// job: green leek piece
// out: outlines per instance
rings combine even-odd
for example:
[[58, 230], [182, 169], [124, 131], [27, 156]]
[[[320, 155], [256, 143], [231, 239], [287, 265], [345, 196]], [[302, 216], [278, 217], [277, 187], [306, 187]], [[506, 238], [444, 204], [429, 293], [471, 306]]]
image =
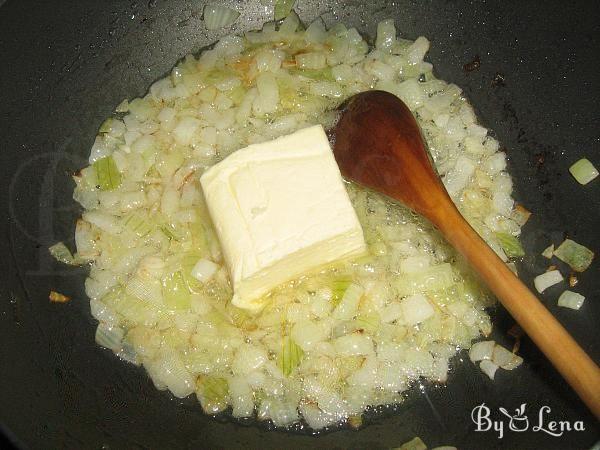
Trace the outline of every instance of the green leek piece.
[[290, 337], [284, 339], [282, 349], [277, 362], [278, 367], [282, 370], [282, 372], [286, 377], [290, 375], [297, 366], [299, 365], [304, 353], [300, 346], [297, 345]]
[[293, 6], [294, 6], [295, 0], [277, 0], [274, 7], [274, 19], [277, 21], [283, 19], [289, 15], [292, 10]]
[[306, 69], [294, 68], [288, 70], [291, 75], [300, 75], [314, 80], [321, 81], [335, 81], [330, 66], [322, 69]]
[[209, 376], [198, 380], [198, 393], [203, 409], [208, 413], [216, 413], [223, 410], [227, 407], [229, 391], [229, 387], [228, 382], [225, 378], [213, 376]]
[[511, 235], [507, 233], [500, 232], [496, 232], [495, 234], [502, 248], [508, 257], [512, 257], [516, 258], [518, 257], [522, 257], [526, 254], [519, 241], [516, 237]]
[[594, 253], [588, 248], [569, 239], [566, 239], [554, 252], [554, 256], [566, 263], [576, 272], [583, 272], [589, 267], [594, 257]]
[[346, 291], [352, 282], [352, 278], [340, 278], [333, 281], [331, 285], [332, 293], [332, 301], [335, 306], [341, 301]]
[[104, 191], [108, 191], [113, 190], [119, 187], [121, 183], [121, 175], [117, 168], [115, 161], [111, 156], [107, 156], [98, 160], [93, 163], [93, 166], [96, 172], [97, 182], [100, 189]]

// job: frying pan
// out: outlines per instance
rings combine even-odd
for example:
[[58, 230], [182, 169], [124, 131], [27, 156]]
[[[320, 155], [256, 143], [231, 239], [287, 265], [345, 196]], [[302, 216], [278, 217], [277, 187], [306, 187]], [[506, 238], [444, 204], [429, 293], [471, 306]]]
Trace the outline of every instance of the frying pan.
[[[590, 448], [600, 437], [598, 423], [526, 337], [520, 347], [526, 363], [514, 372], [499, 371], [493, 383], [468, 361], [464, 352], [452, 361], [452, 371], [446, 386], [427, 385], [411, 390], [401, 406], [368, 412], [365, 427], [358, 431], [339, 429], [318, 436], [269, 430], [265, 424], [242, 423], [204, 415], [195, 399], [177, 400], [155, 389], [142, 369], [124, 363], [94, 344], [94, 324], [83, 289], [85, 270], [67, 269], [53, 262], [45, 249], [59, 239], [72, 244], [74, 220], [81, 212], [71, 199], [72, 183], [68, 175], [83, 166], [99, 125], [122, 99], [143, 95], [153, 81], [165, 75], [185, 53], [196, 52], [225, 34], [259, 28], [272, 14], [256, 0], [246, 2], [222, 1], [238, 8], [242, 15], [232, 27], [208, 33], [201, 20], [204, 1], [165, 0], [40, 2], [31, 0], [0, 0], [0, 168], [2, 217], [0, 221], [0, 416], [3, 431], [18, 447], [95, 449], [170, 448], [329, 448], [392, 448], [418, 435], [431, 447], [446, 444], [465, 449], [572, 449]], [[507, 150], [517, 199], [535, 213], [522, 234], [527, 255], [518, 270], [530, 287], [532, 277], [544, 271], [549, 262], [538, 255], [550, 242], [560, 243], [566, 234], [596, 251], [600, 250], [600, 181], [581, 187], [568, 175], [568, 166], [585, 155], [599, 166], [600, 30], [595, 2], [559, 2], [359, 1], [299, 0], [295, 10], [306, 23], [321, 15], [328, 24], [339, 18], [373, 38], [378, 20], [394, 17], [398, 31], [410, 39], [424, 34], [433, 41], [429, 57], [439, 77], [461, 85], [485, 126], [492, 128]], [[564, 285], [549, 289], [540, 298], [595, 360], [600, 361], [600, 280], [598, 259], [581, 277], [577, 290], [589, 297], [579, 312], [557, 308], [556, 299]], [[510, 432], [506, 417], [502, 440], [496, 431], [476, 431], [471, 415], [472, 408], [483, 403], [490, 408], [490, 418], [501, 422], [500, 406], [511, 412], [524, 403], [531, 426], [536, 425], [541, 407], [550, 407], [543, 420], [582, 421], [585, 431], [570, 431], [557, 438], [543, 431]], [[506, 332], [514, 323], [500, 306], [493, 313], [495, 328], [492, 338], [508, 347], [513, 343]], [[47, 302], [50, 288], [73, 296], [71, 303], [58, 305]], [[465, 72], [463, 66], [479, 56], [479, 69]]]

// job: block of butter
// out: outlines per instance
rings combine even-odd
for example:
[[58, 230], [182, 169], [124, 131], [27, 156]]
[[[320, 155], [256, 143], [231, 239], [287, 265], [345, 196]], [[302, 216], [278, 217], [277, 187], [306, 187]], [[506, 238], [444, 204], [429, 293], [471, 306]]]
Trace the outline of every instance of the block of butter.
[[231, 277], [234, 292], [233, 303], [238, 307], [256, 311], [262, 308], [266, 302], [265, 295], [275, 287], [302, 274], [335, 261], [360, 255], [366, 252], [363, 231], [352, 206], [324, 130], [319, 124], [269, 142], [254, 144], [239, 150], [206, 171], [200, 179], [210, 214], [217, 232]]

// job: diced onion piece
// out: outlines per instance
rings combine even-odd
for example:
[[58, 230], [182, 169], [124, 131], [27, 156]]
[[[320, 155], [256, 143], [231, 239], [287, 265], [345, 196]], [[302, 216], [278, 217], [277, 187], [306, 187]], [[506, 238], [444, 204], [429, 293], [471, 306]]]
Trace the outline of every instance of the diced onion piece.
[[494, 341], [483, 341], [475, 343], [470, 349], [469, 352], [469, 357], [471, 361], [475, 362], [483, 360], [491, 360], [493, 352], [495, 345], [496, 345]]
[[291, 331], [291, 337], [295, 343], [296, 343], [305, 351], [311, 351], [317, 343], [328, 339], [330, 333], [329, 329], [316, 322], [308, 320], [302, 320], [296, 323], [295, 323]]
[[499, 232], [494, 233], [505, 253], [509, 257], [521, 257], [525, 255], [524, 249], [522, 247], [517, 237], [511, 235], [507, 233]]
[[400, 262], [400, 272], [404, 274], [409, 274], [413, 273], [420, 272], [429, 267], [431, 258], [427, 255], [421, 256], [411, 256], [407, 257]]
[[327, 32], [324, 24], [322, 19], [319, 17], [312, 22], [307, 29], [305, 33], [305, 40], [310, 43], [321, 43], [325, 40], [327, 36]]
[[415, 437], [410, 441], [404, 443], [399, 447], [391, 450], [427, 450], [427, 447], [423, 441], [419, 437]]
[[404, 322], [410, 325], [415, 325], [423, 321], [432, 316], [435, 312], [431, 305], [424, 295], [420, 294], [416, 294], [408, 297], [401, 301]]
[[267, 354], [264, 348], [260, 346], [251, 344], [244, 344], [238, 348], [237, 352], [232, 364], [232, 369], [235, 374], [243, 375], [251, 372], [257, 369], [267, 362], [268, 358]]
[[204, 19], [205, 25], [208, 30], [214, 30], [231, 25], [236, 21], [240, 14], [239, 12], [233, 9], [219, 5], [209, 4], [204, 7]]
[[569, 169], [570, 172], [573, 176], [579, 183], [583, 185], [587, 184], [597, 177], [598, 177], [599, 173], [595, 166], [586, 158], [582, 158], [571, 166]]
[[540, 294], [544, 291], [549, 287], [559, 283], [564, 280], [562, 276], [558, 270], [552, 270], [538, 276], [534, 278], [534, 284], [536, 289]]
[[198, 280], [203, 283], [208, 282], [216, 273], [220, 266], [207, 259], [201, 258], [203, 259], [198, 260], [191, 271], [191, 275]]
[[507, 370], [512, 370], [516, 368], [522, 364], [523, 362], [523, 358], [517, 355], [513, 354], [513, 356], [511, 360], [507, 363], [501, 366], [502, 369]]
[[569, 239], [566, 239], [554, 252], [554, 256], [566, 263], [574, 270], [578, 272], [583, 272], [589, 267], [594, 257], [594, 253], [588, 248]]
[[237, 418], [244, 417], [251, 417], [254, 411], [254, 398], [251, 386], [247, 380], [243, 377], [232, 377], [229, 381], [229, 394], [232, 404], [232, 415]]
[[381, 50], [385, 50], [390, 51], [396, 41], [396, 30], [393, 19], [388, 19], [378, 23], [377, 27], [376, 48]]
[[348, 335], [342, 336], [334, 340], [333, 343], [335, 349], [338, 355], [343, 356], [354, 356], [371, 354], [373, 351], [373, 343], [371, 339], [364, 335], [357, 333], [353, 333]]
[[560, 296], [558, 300], [558, 306], [564, 307], [576, 310], [579, 310], [583, 304], [585, 300], [584, 296], [573, 291], [565, 290]]
[[497, 365], [500, 366], [506, 365], [512, 361], [514, 354], [505, 348], [499, 345], [495, 345], [492, 356], [492, 362]]
[[423, 61], [425, 55], [429, 49], [430, 43], [428, 39], [422, 36], [420, 36], [411, 44], [407, 51], [407, 57], [409, 64], [417, 64]]
[[302, 403], [299, 409], [302, 416], [309, 426], [310, 427], [316, 430], [323, 428], [336, 422], [340, 419], [337, 416], [332, 414], [328, 414], [323, 411], [316, 405], [312, 403]]
[[326, 57], [324, 53], [318, 52], [309, 52], [296, 55], [295, 59], [298, 68], [303, 69], [321, 69], [326, 67]]
[[50, 253], [56, 260], [65, 264], [72, 265], [77, 265], [76, 261], [71, 252], [66, 246], [63, 242], [59, 242], [48, 248]]
[[116, 352], [120, 350], [122, 346], [122, 341], [125, 333], [124, 330], [119, 327], [115, 326], [108, 326], [102, 323], [100, 323], [97, 328], [95, 336], [95, 341], [101, 346], [112, 350]]
[[121, 103], [119, 103], [115, 109], [116, 112], [123, 113], [127, 112], [129, 109], [129, 103], [128, 99], [124, 99]]
[[488, 360], [482, 360], [479, 365], [480, 365], [480, 369], [492, 380], [493, 380], [496, 372], [499, 367], [499, 366], [493, 363], [492, 361]]
[[276, 0], [274, 8], [274, 19], [277, 21], [286, 18], [291, 12], [295, 2], [295, 0]]
[[451, 195], [455, 195], [461, 191], [468, 183], [475, 170], [476, 166], [474, 162], [468, 157], [464, 155], [460, 155], [457, 160], [454, 168], [446, 174], [443, 181], [446, 188]]
[[339, 320], [351, 320], [356, 314], [361, 297], [364, 293], [364, 289], [360, 286], [356, 284], [350, 284], [350, 286], [346, 289], [342, 299], [333, 312], [333, 317]]
[[150, 277], [150, 276], [144, 274], [140, 274], [131, 278], [128, 282], [125, 288], [127, 294], [154, 305], [162, 305], [163, 302], [162, 287], [159, 281]]
[[183, 363], [181, 358], [177, 352], [171, 349], [161, 349], [158, 365], [158, 372], [160, 380], [163, 382], [175, 397], [182, 398], [186, 397], [194, 392], [195, 388], [194, 379], [188, 371]]
[[541, 254], [543, 256], [548, 259], [551, 259], [554, 253], [554, 248], [555, 250], [554, 244], [552, 244], [544, 250]]
[[532, 214], [532, 213], [525, 208], [521, 205], [517, 204], [513, 212], [512, 216], [513, 220], [519, 224], [519, 226], [523, 226], [528, 221]]

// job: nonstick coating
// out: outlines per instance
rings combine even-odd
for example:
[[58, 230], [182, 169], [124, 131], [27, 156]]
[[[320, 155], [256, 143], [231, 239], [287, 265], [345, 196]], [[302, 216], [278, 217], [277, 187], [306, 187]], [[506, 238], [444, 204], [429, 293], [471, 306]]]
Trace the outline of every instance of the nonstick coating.
[[[204, 1], [66, 1], [0, 0], [0, 167], [2, 219], [0, 223], [0, 418], [5, 432], [22, 447], [85, 449], [258, 448], [271, 449], [306, 448], [392, 448], [418, 435], [431, 447], [446, 444], [465, 449], [582, 449], [591, 447], [600, 435], [597, 422], [528, 340], [520, 348], [526, 364], [513, 372], [499, 371], [492, 383], [461, 354], [462, 363], [457, 359], [446, 387], [427, 386], [424, 395], [414, 390], [397, 412], [372, 419], [362, 431], [340, 430], [316, 437], [282, 432], [205, 417], [194, 398], [181, 402], [155, 389], [143, 370], [121, 362], [94, 344], [94, 325], [83, 289], [84, 270], [71, 270], [51, 261], [46, 248], [59, 239], [72, 244], [74, 220], [80, 212], [71, 199], [72, 183], [68, 175], [83, 165], [100, 123], [122, 99], [143, 95], [153, 81], [165, 75], [185, 53], [195, 52], [227, 33], [259, 28], [271, 15], [258, 1], [241, 2], [227, 1], [243, 13], [232, 29], [207, 32], [201, 20]], [[322, 14], [328, 23], [338, 18], [373, 38], [377, 21], [393, 16], [400, 34], [412, 39], [424, 34], [433, 42], [429, 57], [439, 77], [461, 85], [485, 126], [492, 128], [507, 150], [517, 198], [535, 214], [524, 229], [523, 240], [528, 254], [519, 270], [530, 286], [532, 277], [544, 271], [549, 262], [538, 255], [551, 242], [560, 243], [565, 234], [595, 250], [600, 250], [600, 179], [583, 188], [567, 173], [568, 166], [584, 155], [600, 166], [600, 56], [597, 6], [592, 2], [328, 1], [298, 0], [297, 11], [305, 23]], [[580, 312], [557, 308], [556, 300], [564, 285], [549, 289], [541, 299], [597, 362], [600, 358], [600, 266], [597, 259], [575, 289], [589, 297]], [[470, 410], [485, 401], [495, 419], [502, 420], [498, 406], [512, 412], [524, 402], [531, 425], [537, 424], [540, 406], [550, 406], [548, 420], [584, 421], [585, 431], [566, 432], [561, 438], [534, 431], [519, 433], [505, 429], [503, 440], [494, 431], [475, 432]], [[508, 346], [513, 343], [505, 334], [514, 322], [498, 307], [493, 338]], [[65, 305], [49, 304], [50, 288], [74, 297]], [[466, 73], [462, 67], [479, 55], [480, 69]]]

